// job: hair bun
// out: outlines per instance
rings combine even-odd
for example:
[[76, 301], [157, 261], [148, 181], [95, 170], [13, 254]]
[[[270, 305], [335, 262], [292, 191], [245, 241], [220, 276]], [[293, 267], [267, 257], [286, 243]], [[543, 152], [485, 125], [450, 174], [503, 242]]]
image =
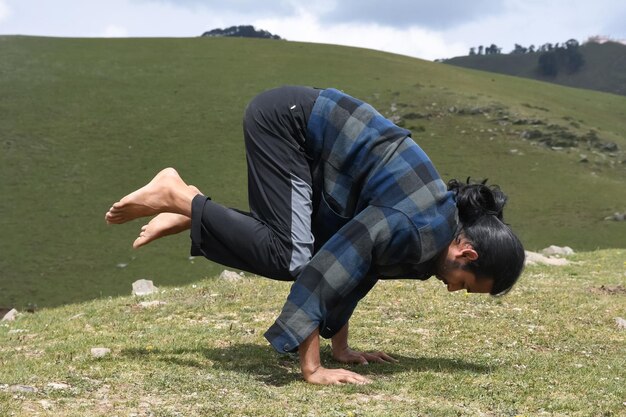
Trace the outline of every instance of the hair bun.
[[472, 182], [469, 176], [464, 184], [455, 179], [448, 181], [448, 190], [453, 191], [456, 196], [456, 200], [460, 221], [466, 225], [473, 223], [481, 217], [487, 215], [492, 215], [503, 221], [503, 209], [507, 201], [507, 197], [500, 189], [497, 185], [486, 186], [487, 178], [481, 182]]

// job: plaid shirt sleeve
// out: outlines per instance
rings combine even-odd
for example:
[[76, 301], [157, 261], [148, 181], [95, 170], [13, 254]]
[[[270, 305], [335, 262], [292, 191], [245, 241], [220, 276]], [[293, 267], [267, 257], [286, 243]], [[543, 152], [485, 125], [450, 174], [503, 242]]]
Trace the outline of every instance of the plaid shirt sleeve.
[[416, 230], [407, 220], [405, 215], [393, 209], [383, 207], [369, 206], [350, 221], [324, 245], [303, 270], [291, 289], [290, 293], [279, 317], [264, 335], [278, 352], [293, 352], [318, 327], [323, 337], [331, 337], [348, 321], [359, 300], [364, 297], [376, 282], [376, 278], [369, 273], [372, 262], [394, 262], [387, 254], [395, 252], [387, 250], [401, 242], [419, 241], [415, 236]]

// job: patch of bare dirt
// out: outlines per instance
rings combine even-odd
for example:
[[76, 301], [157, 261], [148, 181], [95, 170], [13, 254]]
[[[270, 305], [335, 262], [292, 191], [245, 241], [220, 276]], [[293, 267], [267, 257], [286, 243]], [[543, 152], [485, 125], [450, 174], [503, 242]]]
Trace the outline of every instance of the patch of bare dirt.
[[595, 294], [606, 295], [626, 295], [626, 287], [619, 285], [602, 285], [599, 287], [594, 287], [590, 288], [590, 292]]

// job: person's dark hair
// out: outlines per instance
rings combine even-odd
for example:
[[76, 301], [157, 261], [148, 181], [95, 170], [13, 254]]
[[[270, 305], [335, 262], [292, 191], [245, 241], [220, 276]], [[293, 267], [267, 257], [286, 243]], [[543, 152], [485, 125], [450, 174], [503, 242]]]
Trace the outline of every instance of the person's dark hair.
[[486, 180], [477, 183], [471, 182], [469, 177], [464, 184], [453, 178], [448, 183], [448, 189], [455, 193], [460, 225], [456, 238], [461, 234], [469, 241], [478, 254], [478, 259], [468, 264], [466, 268], [472, 272], [479, 278], [490, 278], [495, 281], [491, 291], [491, 295], [503, 295], [509, 292], [521, 274], [524, 266], [525, 254], [522, 243], [503, 219], [503, 209], [507, 201], [507, 197], [497, 185], [486, 186]]

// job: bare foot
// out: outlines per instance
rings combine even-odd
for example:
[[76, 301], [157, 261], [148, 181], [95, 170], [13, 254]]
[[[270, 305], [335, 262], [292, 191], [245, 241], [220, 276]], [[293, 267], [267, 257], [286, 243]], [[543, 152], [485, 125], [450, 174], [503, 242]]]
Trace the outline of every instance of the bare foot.
[[[136, 249], [149, 243], [152, 241], [169, 235], [176, 234], [189, 229], [191, 226], [191, 219], [185, 215], [174, 213], [161, 213], [155, 217], [147, 224], [142, 227], [139, 235], [133, 243], [133, 248]], [[196, 194], [201, 194], [198, 188], [190, 184], [189, 189]]]
[[139, 236], [133, 243], [133, 248], [136, 249], [147, 244], [156, 239], [181, 232], [190, 228], [191, 224], [191, 219], [184, 215], [173, 213], [161, 213], [155, 217], [147, 224], [142, 227]]
[[105, 220], [110, 224], [121, 224], [140, 217], [150, 216], [164, 212], [172, 212], [182, 214], [190, 214], [190, 199], [196, 194], [190, 195], [190, 187], [184, 182], [175, 169], [171, 168], [166, 168], [158, 173], [147, 185], [129, 194], [114, 204], [105, 215]]

